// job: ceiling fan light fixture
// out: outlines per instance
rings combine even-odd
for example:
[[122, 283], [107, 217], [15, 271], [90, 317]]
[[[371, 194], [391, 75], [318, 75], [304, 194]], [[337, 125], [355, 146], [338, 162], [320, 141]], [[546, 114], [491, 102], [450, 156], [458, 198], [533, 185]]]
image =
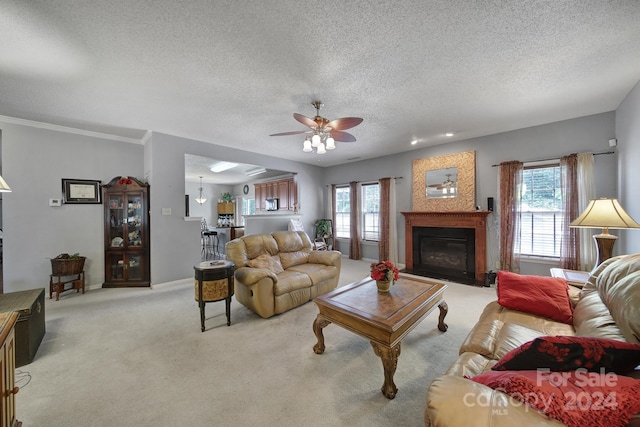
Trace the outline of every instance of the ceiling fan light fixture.
[[322, 102], [315, 100], [312, 104], [316, 109], [316, 116], [312, 118], [296, 113], [293, 114], [294, 119], [310, 129], [305, 131], [292, 131], [273, 134], [269, 136], [284, 136], [304, 134], [308, 134], [303, 143], [303, 152], [312, 152], [315, 147], [317, 154], [325, 154], [327, 150], [333, 150], [337, 148], [335, 144], [336, 141], [345, 142], [355, 142], [356, 138], [351, 134], [344, 131], [359, 125], [364, 119], [357, 117], [346, 117], [330, 120], [320, 116], [320, 110], [323, 106]]

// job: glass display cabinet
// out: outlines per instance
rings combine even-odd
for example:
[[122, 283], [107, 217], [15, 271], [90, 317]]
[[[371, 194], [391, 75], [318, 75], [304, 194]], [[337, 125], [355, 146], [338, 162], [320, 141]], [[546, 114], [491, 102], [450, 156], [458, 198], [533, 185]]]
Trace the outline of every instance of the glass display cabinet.
[[103, 187], [103, 200], [105, 211], [105, 281], [102, 287], [139, 287], [150, 286], [149, 245], [149, 186], [135, 178], [129, 177], [116, 177]]

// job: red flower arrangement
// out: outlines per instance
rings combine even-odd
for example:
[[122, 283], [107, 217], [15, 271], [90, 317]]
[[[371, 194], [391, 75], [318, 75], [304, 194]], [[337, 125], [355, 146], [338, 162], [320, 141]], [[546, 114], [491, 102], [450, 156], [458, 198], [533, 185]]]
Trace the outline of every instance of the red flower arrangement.
[[132, 179], [128, 178], [121, 178], [118, 182], [119, 185], [128, 185], [133, 183]]
[[371, 278], [377, 281], [390, 281], [392, 282], [398, 280], [399, 276], [399, 270], [394, 264], [389, 261], [371, 263]]

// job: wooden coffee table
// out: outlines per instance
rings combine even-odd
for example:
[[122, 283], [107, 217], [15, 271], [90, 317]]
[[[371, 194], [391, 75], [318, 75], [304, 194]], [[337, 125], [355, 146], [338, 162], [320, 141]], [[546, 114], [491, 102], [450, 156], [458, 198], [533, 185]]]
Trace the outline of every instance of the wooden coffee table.
[[389, 293], [379, 293], [374, 280], [367, 278], [337, 289], [314, 299], [319, 311], [312, 328], [318, 340], [313, 349], [316, 354], [322, 354], [325, 349], [323, 333], [322, 329], [332, 322], [371, 341], [374, 353], [381, 358], [384, 370], [384, 383], [381, 390], [385, 397], [393, 400], [398, 390], [393, 381], [401, 346], [400, 341], [412, 330], [437, 306], [440, 311], [437, 328], [444, 333], [448, 327], [443, 321], [449, 309], [442, 296], [447, 286], [414, 276], [400, 273], [400, 278], [391, 288]]

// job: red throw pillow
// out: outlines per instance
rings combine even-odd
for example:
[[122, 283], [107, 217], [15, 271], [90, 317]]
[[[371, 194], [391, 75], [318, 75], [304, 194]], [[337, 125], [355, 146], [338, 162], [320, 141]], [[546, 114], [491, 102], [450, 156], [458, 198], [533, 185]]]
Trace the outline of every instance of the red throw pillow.
[[640, 345], [606, 338], [567, 336], [543, 336], [528, 342], [508, 352], [493, 366], [491, 370], [532, 370], [540, 368], [546, 368], [552, 371], [569, 371], [581, 368], [591, 371], [598, 371], [603, 368], [605, 372], [612, 372], [623, 374], [634, 370], [640, 363]]
[[570, 427], [622, 426], [628, 423], [632, 416], [640, 411], [640, 381], [629, 377], [619, 376], [613, 373], [602, 374], [579, 369], [575, 371], [563, 372], [537, 371], [490, 371], [471, 378], [471, 380], [507, 394], [546, 415], [561, 422]]
[[568, 285], [565, 279], [544, 276], [522, 275], [502, 270], [497, 273], [497, 285], [498, 303], [503, 307], [544, 317], [564, 323], [573, 324], [573, 310], [568, 293]]

